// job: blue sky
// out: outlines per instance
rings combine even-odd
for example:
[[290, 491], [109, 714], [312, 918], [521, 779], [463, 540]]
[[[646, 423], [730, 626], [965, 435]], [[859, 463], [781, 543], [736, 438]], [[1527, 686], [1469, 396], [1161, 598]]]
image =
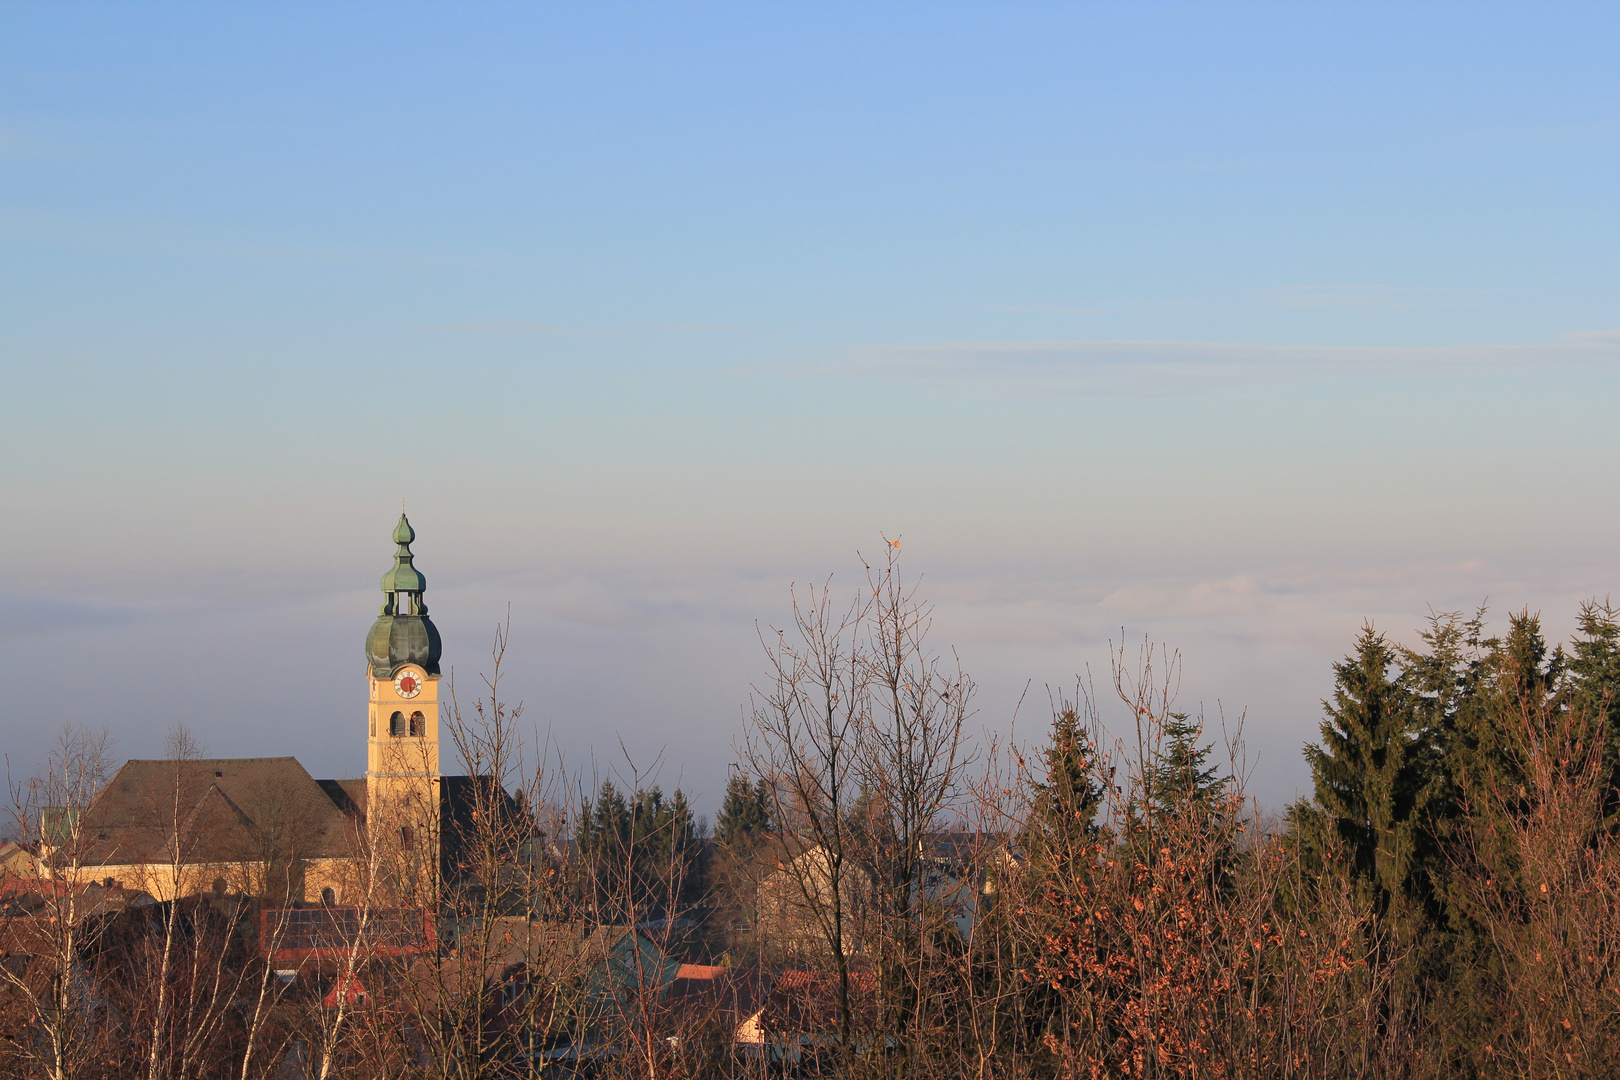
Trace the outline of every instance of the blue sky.
[[[1562, 636], [1580, 599], [1614, 590], [1620, 282], [1620, 18], [1610, 6], [1370, 5], [301, 5], [0, 7], [0, 492], [9, 513], [0, 555], [0, 742], [21, 771], [63, 722], [112, 726], [123, 756], [151, 756], [181, 720], [219, 756], [292, 752], [322, 776], [363, 769], [361, 645], [402, 497], [457, 678], [475, 683], [495, 623], [512, 609], [511, 690], [577, 763], [630, 748], [713, 811], [751, 681], [765, 674], [754, 629], [782, 620], [791, 581], [856, 579], [857, 555], [893, 535], [939, 607], [935, 633], [981, 681], [979, 724], [1005, 732], [1020, 692], [1107, 665], [1109, 638], [1151, 636], [1183, 650], [1182, 705], [1246, 715], [1256, 792], [1279, 804], [1308, 781], [1297, 748], [1313, 735], [1335, 659], [1366, 617], [1406, 641], [1429, 608], [1532, 606]], [[1036, 738], [1044, 718], [1025, 709], [1018, 733]]]

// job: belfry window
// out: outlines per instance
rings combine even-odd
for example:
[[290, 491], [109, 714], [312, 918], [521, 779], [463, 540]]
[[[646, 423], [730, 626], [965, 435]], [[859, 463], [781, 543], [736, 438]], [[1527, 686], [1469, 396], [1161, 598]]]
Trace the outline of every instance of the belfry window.
[[409, 722], [409, 733], [411, 737], [422, 737], [425, 733], [425, 719], [424, 714], [420, 711], [415, 711], [410, 715]]
[[416, 614], [413, 601], [413, 594], [405, 592], [398, 592], [395, 596], [395, 613], [401, 615], [411, 615]]
[[390, 719], [390, 734], [394, 737], [402, 737], [406, 735], [407, 729], [404, 713], [396, 711], [392, 715]]

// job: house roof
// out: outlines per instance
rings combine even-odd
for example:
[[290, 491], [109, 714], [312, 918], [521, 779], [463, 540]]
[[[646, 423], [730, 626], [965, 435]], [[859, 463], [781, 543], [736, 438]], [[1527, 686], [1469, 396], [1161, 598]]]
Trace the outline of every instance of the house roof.
[[651, 952], [643, 958], [673, 979], [678, 964], [667, 959], [654, 941], [633, 926], [590, 926], [576, 922], [549, 922], [518, 917], [474, 917], [464, 920], [445, 920], [441, 925], [446, 943], [463, 955], [472, 955], [483, 949], [485, 963], [497, 969], [520, 963], [546, 972], [549, 980], [559, 982], [582, 977], [608, 966], [622, 973], [635, 970], [636, 960], [630, 955], [638, 946]]
[[352, 953], [369, 957], [410, 955], [431, 952], [437, 946], [434, 920], [431, 911], [415, 908], [324, 907], [264, 909], [259, 913], [260, 949], [273, 962], [298, 960], [340, 958]]
[[352, 779], [323, 779], [315, 781], [339, 809], [348, 817], [364, 819], [367, 805], [367, 780], [363, 777]]
[[0, 842], [0, 882], [19, 877], [37, 877], [43, 869], [43, 865], [36, 851], [13, 841]]
[[519, 916], [489, 917], [487, 922], [477, 918], [469, 919], [465, 927], [454, 921], [446, 921], [447, 939], [456, 947], [487, 947], [486, 962], [504, 967], [517, 963], [548, 971], [558, 980], [574, 977], [581, 971], [580, 956], [585, 930], [582, 924], [545, 922]]
[[145, 892], [97, 882], [81, 882], [76, 884], [59, 879], [10, 878], [0, 883], [0, 917], [41, 916], [52, 919], [66, 916], [68, 912], [76, 923], [97, 916], [153, 902], [152, 897]]
[[[763, 1002], [761, 1020], [767, 1030], [808, 1034], [828, 1031], [838, 1027], [838, 1010], [839, 981], [834, 973], [787, 969], [778, 975]], [[876, 977], [871, 971], [850, 971], [848, 975], [852, 1010], [865, 1022], [871, 1022], [875, 1013]]]
[[759, 972], [720, 966], [682, 964], [665, 992], [665, 999], [673, 1009], [684, 1014], [688, 1020], [701, 1020], [710, 1015], [725, 1014], [733, 1027], [743, 1019], [758, 1012], [770, 985], [769, 977]]
[[293, 757], [233, 759], [129, 760], [83, 814], [82, 832], [86, 845], [83, 862], [93, 865], [169, 862], [177, 852], [184, 863], [236, 862], [265, 857], [269, 852], [293, 849], [305, 857], [343, 858], [354, 854], [349, 816]]

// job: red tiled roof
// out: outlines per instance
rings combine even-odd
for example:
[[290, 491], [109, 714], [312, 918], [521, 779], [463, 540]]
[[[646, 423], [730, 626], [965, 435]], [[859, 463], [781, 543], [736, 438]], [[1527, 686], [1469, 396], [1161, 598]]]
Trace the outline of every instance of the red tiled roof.
[[682, 979], [693, 979], [712, 980], [720, 977], [734, 969], [723, 966], [713, 966], [690, 964], [682, 964], [677, 972], [676, 977]]
[[[829, 1030], [838, 1024], [839, 979], [835, 973], [789, 970], [778, 975], [764, 1004], [763, 1024], [767, 1029], [780, 1032], [815, 1033]], [[852, 1011], [870, 1019], [876, 990], [876, 976], [867, 970], [848, 973]]]

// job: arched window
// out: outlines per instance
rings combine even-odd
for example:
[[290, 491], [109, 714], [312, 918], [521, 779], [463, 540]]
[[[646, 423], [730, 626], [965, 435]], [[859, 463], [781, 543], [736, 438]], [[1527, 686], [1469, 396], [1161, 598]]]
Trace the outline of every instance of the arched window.
[[425, 719], [424, 714], [420, 711], [416, 711], [411, 714], [409, 721], [409, 732], [412, 737], [422, 737], [425, 733]]
[[325, 906], [330, 907], [336, 905], [336, 893], [333, 887], [328, 886], [321, 889], [321, 903]]
[[400, 833], [402, 845], [409, 847], [413, 843], [414, 837], [414, 832], [411, 826], [407, 825], [400, 826]]
[[405, 715], [401, 712], [395, 711], [390, 718], [390, 734], [395, 737], [401, 737], [406, 735], [407, 729]]

